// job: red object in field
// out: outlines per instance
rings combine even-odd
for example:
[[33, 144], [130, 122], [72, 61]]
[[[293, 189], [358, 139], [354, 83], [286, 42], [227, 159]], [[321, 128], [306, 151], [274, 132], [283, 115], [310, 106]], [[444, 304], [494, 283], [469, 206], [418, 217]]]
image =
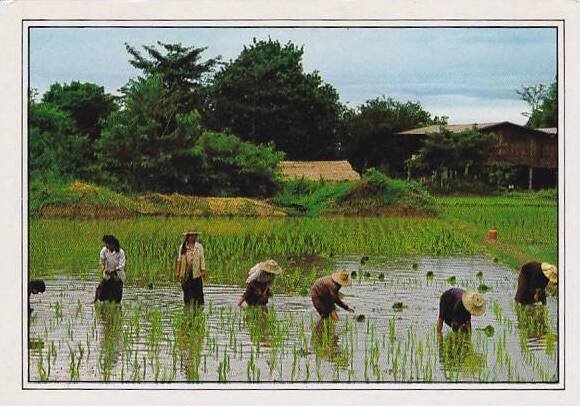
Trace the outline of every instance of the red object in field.
[[489, 229], [487, 235], [487, 240], [490, 242], [496, 242], [497, 238], [497, 230], [493, 229]]

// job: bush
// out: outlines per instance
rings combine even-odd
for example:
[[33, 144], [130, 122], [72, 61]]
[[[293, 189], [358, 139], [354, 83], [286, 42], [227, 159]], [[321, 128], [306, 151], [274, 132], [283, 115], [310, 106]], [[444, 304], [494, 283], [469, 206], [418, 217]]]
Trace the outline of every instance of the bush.
[[122, 208], [128, 210], [137, 210], [137, 205], [129, 198], [103, 187], [88, 183], [53, 177], [35, 177], [31, 179], [29, 186], [29, 213], [32, 217], [40, 215], [44, 207], [52, 205], [69, 206], [84, 203], [96, 206], [115, 208]]
[[388, 177], [378, 170], [371, 168], [364, 173], [362, 180], [343, 197], [343, 201], [370, 201], [382, 206], [391, 205], [395, 205], [401, 208], [406, 209], [419, 210], [432, 213], [436, 213], [436, 204], [433, 198], [422, 185], [415, 181], [409, 182]]
[[196, 142], [194, 146], [194, 153], [200, 163], [200, 169], [194, 181], [197, 185], [197, 189], [206, 194], [218, 196], [271, 196], [277, 191], [279, 180], [279, 174], [278, 163], [284, 158], [284, 153], [275, 150], [273, 144], [257, 146], [249, 142], [243, 141], [231, 134], [208, 132], [204, 132]]
[[274, 203], [289, 210], [291, 214], [314, 216], [326, 213], [379, 215], [390, 211], [396, 214], [413, 213], [436, 213], [436, 202], [418, 182], [406, 182], [402, 180], [390, 178], [373, 168], [367, 170], [360, 181], [348, 181], [333, 183], [322, 181], [312, 181], [304, 179], [305, 178], [283, 182], [281, 190], [275, 199]]
[[315, 216], [324, 213], [338, 201], [342, 199], [355, 184], [351, 181], [346, 181], [335, 183], [330, 183], [323, 180], [318, 181], [314, 181], [301, 178], [282, 182], [280, 191], [274, 200], [275, 204], [285, 208], [292, 214]]

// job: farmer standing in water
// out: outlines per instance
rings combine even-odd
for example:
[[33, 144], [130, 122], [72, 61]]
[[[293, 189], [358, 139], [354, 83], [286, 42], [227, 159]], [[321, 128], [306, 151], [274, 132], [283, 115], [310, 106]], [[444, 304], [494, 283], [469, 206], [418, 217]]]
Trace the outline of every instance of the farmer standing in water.
[[45, 292], [46, 288], [45, 282], [42, 280], [31, 280], [28, 284], [28, 315], [30, 315], [33, 311], [33, 310], [30, 306], [30, 295], [33, 294], [37, 294]]
[[184, 304], [187, 305], [193, 304], [201, 306], [204, 305], [203, 282], [202, 278], [207, 275], [205, 265], [204, 250], [202, 245], [197, 240], [200, 233], [196, 231], [189, 231], [184, 233], [185, 239], [180, 246], [178, 253], [178, 257], [176, 265], [176, 278], [180, 281], [183, 292]]
[[266, 312], [268, 300], [271, 295], [270, 288], [274, 280], [276, 275], [282, 272], [282, 270], [278, 263], [272, 259], [267, 260], [257, 264], [250, 270], [249, 275], [246, 281], [246, 288], [238, 302], [238, 307], [241, 307], [244, 301], [250, 306], [262, 306]]
[[120, 303], [122, 299], [123, 284], [126, 278], [125, 271], [125, 266], [126, 260], [124, 251], [120, 246], [119, 240], [114, 235], [105, 235], [102, 239], [105, 245], [100, 252], [100, 262], [102, 269], [103, 279], [98, 286], [95, 293], [95, 297], [94, 301], [112, 301]]
[[485, 312], [485, 300], [482, 295], [474, 291], [466, 291], [460, 288], [451, 288], [442, 294], [440, 300], [439, 315], [437, 323], [437, 334], [441, 335], [444, 321], [448, 325], [455, 331], [460, 330], [460, 331], [471, 332], [471, 316], [482, 316]]
[[528, 305], [540, 302], [545, 305], [546, 299], [545, 289], [549, 282], [557, 285], [558, 277], [557, 267], [548, 263], [528, 262], [521, 267], [518, 278], [518, 285], [515, 297], [516, 302], [524, 305]]
[[334, 321], [338, 320], [338, 317], [335, 304], [352, 313], [355, 311], [347, 305], [339, 298], [338, 293], [341, 287], [349, 286], [352, 282], [350, 276], [347, 272], [342, 271], [340, 272], [336, 272], [329, 276], [322, 277], [316, 280], [310, 290], [310, 295], [315, 308], [321, 317], [321, 320], [327, 319], [330, 316]]

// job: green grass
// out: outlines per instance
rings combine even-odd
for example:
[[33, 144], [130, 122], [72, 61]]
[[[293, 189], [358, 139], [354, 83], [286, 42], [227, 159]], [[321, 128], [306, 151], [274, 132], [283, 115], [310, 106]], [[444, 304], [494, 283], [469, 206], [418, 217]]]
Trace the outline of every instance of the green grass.
[[398, 179], [391, 179], [375, 169], [368, 169], [360, 181], [329, 182], [300, 179], [283, 182], [281, 186], [281, 190], [274, 199], [275, 204], [285, 209], [291, 214], [296, 215], [317, 216], [327, 214], [366, 215], [374, 215], [389, 214], [394, 215], [407, 214], [433, 215], [437, 213], [437, 207], [434, 200], [422, 186], [415, 182], [408, 182]]
[[[556, 203], [551, 197], [536, 193], [529, 194], [520, 194], [511, 196], [489, 197], [438, 197], [437, 199], [443, 208], [443, 216], [458, 228], [462, 230], [472, 239], [474, 243], [482, 246], [494, 257], [515, 268], [530, 260], [543, 261], [557, 264], [558, 255], [557, 250], [557, 208]], [[485, 242], [488, 229], [495, 229], [498, 233], [498, 238], [496, 243]]]
[[351, 181], [347, 181], [332, 183], [322, 181], [311, 181], [303, 179], [298, 179], [284, 182], [282, 184], [281, 190], [274, 199], [274, 203], [278, 206], [285, 208], [291, 214], [296, 215], [317, 216], [326, 212], [334, 206], [340, 200], [355, 186], [355, 182]]
[[332, 263], [328, 259], [337, 254], [378, 255], [395, 258], [409, 256], [440, 255], [473, 255], [479, 249], [470, 239], [443, 219], [414, 217], [402, 218], [290, 218], [283, 219], [263, 218], [197, 218], [193, 220], [186, 218], [139, 217], [121, 220], [78, 220], [36, 219], [30, 221], [30, 277], [41, 278], [70, 275], [91, 279], [98, 278], [98, 253], [102, 244], [100, 240], [103, 234], [114, 234], [119, 238], [127, 256], [128, 283], [142, 286], [173, 281], [177, 251], [185, 229], [196, 228], [202, 232], [201, 241], [204, 246], [210, 282], [242, 285], [251, 266], [258, 262], [271, 257], [279, 261], [285, 270], [285, 276], [274, 284], [275, 291], [288, 291], [298, 293], [302, 287], [308, 287], [318, 275], [330, 271]]

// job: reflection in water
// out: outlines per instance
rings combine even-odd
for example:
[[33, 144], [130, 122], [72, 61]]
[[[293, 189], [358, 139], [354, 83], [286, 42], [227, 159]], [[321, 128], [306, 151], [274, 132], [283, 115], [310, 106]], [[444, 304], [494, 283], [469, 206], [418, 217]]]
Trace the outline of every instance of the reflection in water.
[[99, 342], [100, 354], [99, 353], [98, 365], [104, 381], [110, 381], [112, 371], [117, 364], [123, 347], [123, 317], [121, 305], [111, 302], [104, 302], [96, 305], [96, 311], [97, 319], [101, 324], [102, 329]]
[[332, 363], [338, 367], [344, 367], [348, 366], [348, 355], [339, 345], [339, 337], [336, 331], [336, 323], [330, 318], [323, 318], [318, 321], [313, 328], [312, 338], [311, 341], [315, 354], [317, 358], [322, 358]]
[[[107, 304], [93, 305], [94, 283], [73, 278], [49, 280], [46, 294], [31, 299], [35, 312], [29, 320], [31, 345], [29, 360], [30, 381], [69, 381], [70, 348], [76, 352], [75, 360], [80, 359], [80, 346], [86, 352], [76, 367], [82, 381], [192, 381], [213, 382], [226, 380], [230, 382], [397, 381], [496, 381], [553, 382], [558, 378], [557, 298], [549, 296], [547, 306], [526, 311], [526, 315], [517, 314], [513, 302], [516, 278], [512, 270], [483, 258], [420, 258], [404, 262], [370, 262], [362, 267], [362, 273], [369, 272], [371, 277], [357, 279], [343, 293], [359, 315], [365, 315], [365, 322], [358, 322], [348, 313], [338, 322], [324, 327], [315, 327], [317, 319], [309, 297], [278, 294], [270, 303], [267, 314], [260, 309], [246, 308], [241, 312], [234, 308], [242, 289], [235, 286], [208, 285], [206, 292], [208, 302], [202, 312], [189, 314], [184, 310], [180, 290], [173, 286], [159, 287], [154, 290], [135, 286], [126, 289], [121, 309]], [[483, 280], [492, 289], [484, 295], [495, 308], [473, 321], [472, 344], [457, 345], [447, 336], [438, 347], [433, 326], [441, 293], [449, 287], [447, 279], [454, 275], [458, 286], [475, 290]], [[334, 258], [336, 268], [359, 272], [361, 265], [358, 256], [354, 258]], [[401, 313], [392, 308], [395, 302], [405, 303], [409, 308]], [[492, 326], [495, 331], [487, 336], [487, 326]], [[37, 345], [32, 340], [42, 340], [45, 346]], [[433, 272], [433, 278], [425, 278], [428, 271]], [[412, 268], [414, 262], [418, 262], [418, 271]]]
[[473, 347], [471, 332], [455, 332], [451, 331], [444, 337], [440, 335], [438, 337], [439, 360], [446, 379], [454, 381], [459, 379], [460, 373], [467, 374], [473, 376], [477, 376], [486, 368], [486, 357], [476, 352]]
[[545, 349], [548, 353], [553, 352], [555, 344], [555, 336], [550, 324], [549, 312], [546, 306], [542, 305], [523, 305], [516, 303], [515, 308], [517, 316], [520, 335], [520, 343], [522, 351], [528, 351], [530, 346], [538, 346]]
[[[203, 308], [195, 306], [185, 306], [182, 314], [179, 312], [173, 320], [175, 335], [180, 356], [181, 364], [181, 370], [184, 371], [187, 381], [194, 381], [196, 382], [200, 380], [200, 369], [202, 357], [202, 351], [206, 334], [206, 316], [203, 312]], [[175, 353], [173, 359], [175, 369], [176, 358]]]
[[522, 305], [516, 303], [516, 310], [518, 321], [518, 327], [522, 333], [528, 338], [540, 338], [548, 332], [549, 328], [549, 322], [547, 310], [544, 305]]
[[265, 307], [257, 306], [249, 306], [244, 309], [244, 321], [247, 327], [252, 343], [257, 346], [270, 347], [272, 346], [272, 338], [273, 328], [277, 321], [276, 318], [276, 312], [270, 312], [264, 311]]

